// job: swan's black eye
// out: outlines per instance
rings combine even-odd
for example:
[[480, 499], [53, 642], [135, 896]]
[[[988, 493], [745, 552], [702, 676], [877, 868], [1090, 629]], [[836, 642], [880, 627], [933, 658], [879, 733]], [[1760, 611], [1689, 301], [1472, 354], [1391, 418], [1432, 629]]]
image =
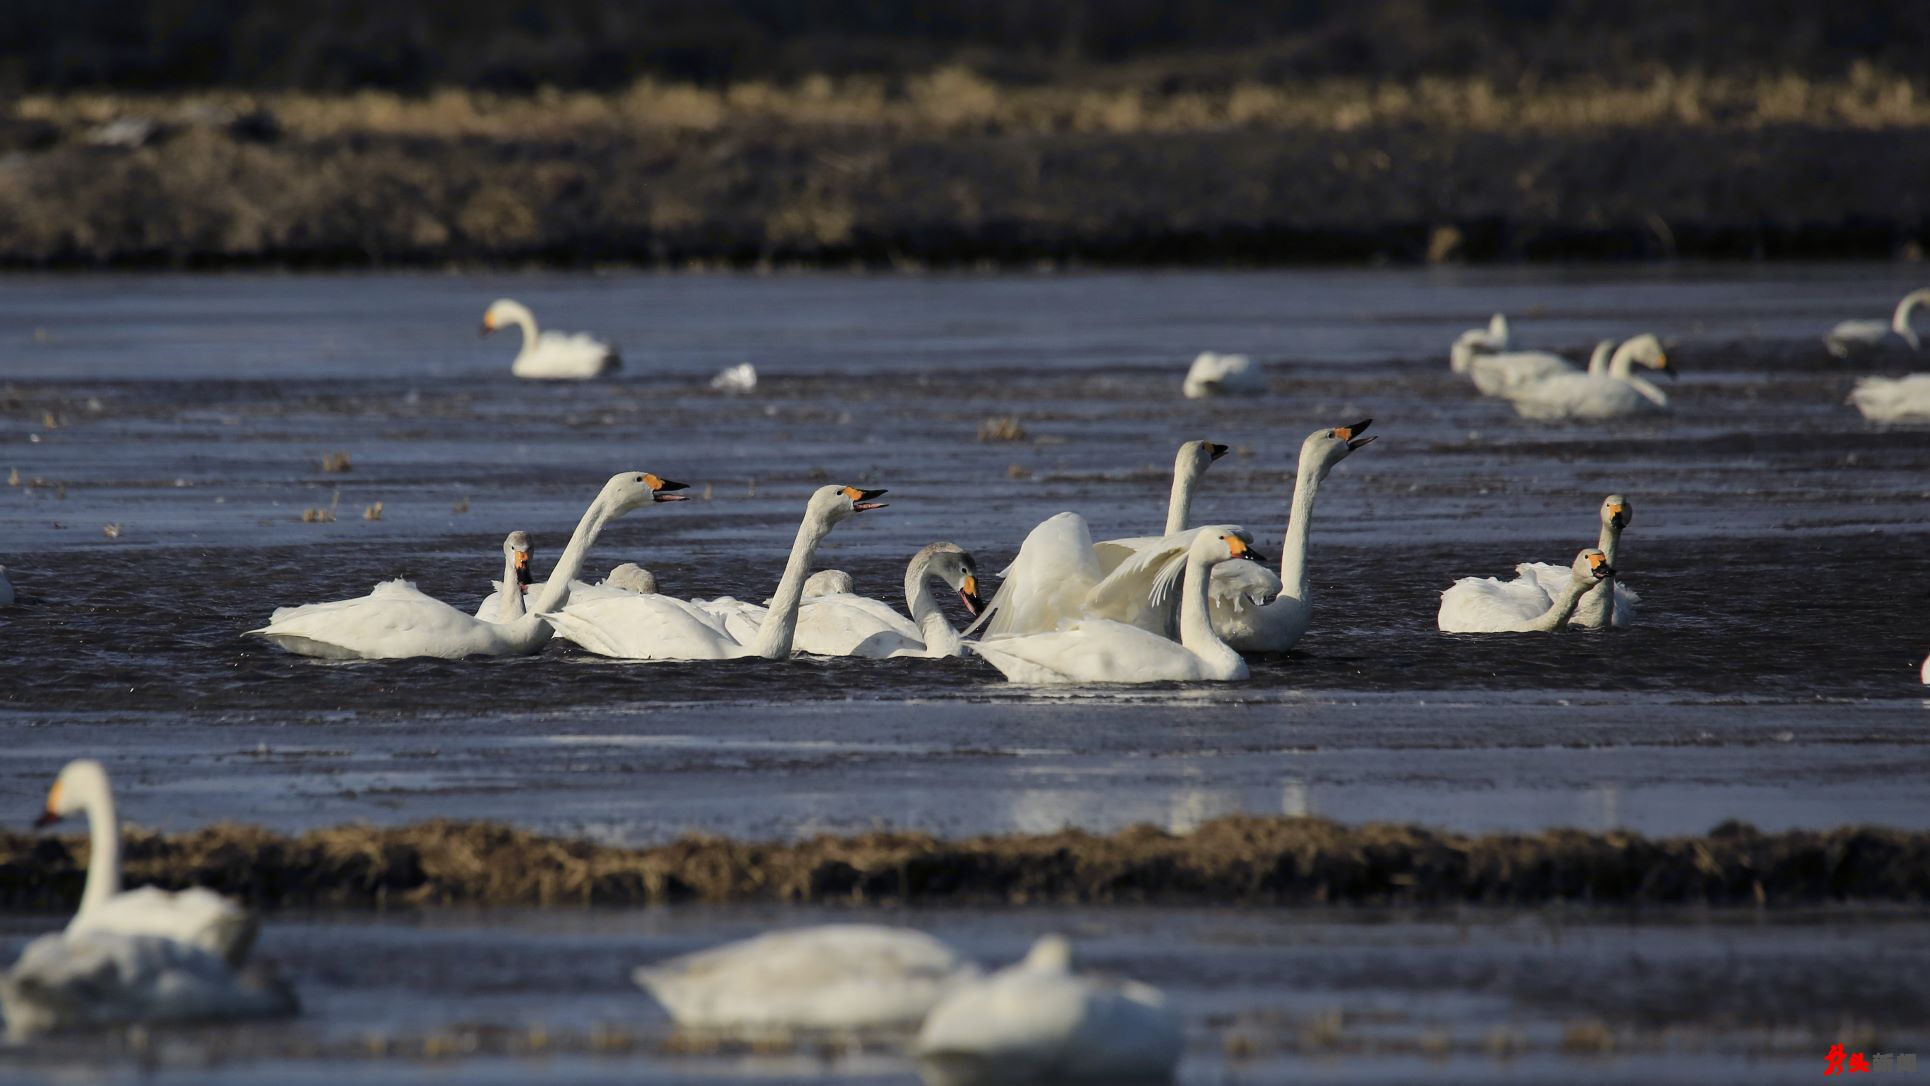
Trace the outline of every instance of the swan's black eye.
[[643, 476], [639, 475], [635, 481], [639, 483], [644, 483], [645, 481]]

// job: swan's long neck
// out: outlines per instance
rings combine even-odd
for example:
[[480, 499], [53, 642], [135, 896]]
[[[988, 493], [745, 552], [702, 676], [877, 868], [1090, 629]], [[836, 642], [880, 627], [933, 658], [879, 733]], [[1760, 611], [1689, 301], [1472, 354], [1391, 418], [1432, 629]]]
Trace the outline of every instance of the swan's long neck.
[[506, 552], [503, 573], [496, 599], [495, 614], [497, 623], [508, 623], [524, 616], [522, 588], [518, 581], [515, 554]]
[[804, 582], [808, 578], [816, 547], [830, 527], [813, 514], [808, 514], [800, 527], [785, 570], [770, 603], [767, 615], [759, 631], [753, 650], [756, 655], [774, 660], [787, 658], [791, 653]]
[[84, 806], [89, 830], [90, 856], [79, 912], [84, 913], [104, 905], [121, 891], [120, 833], [115, 806], [110, 792], [105, 786], [89, 790]]
[[1307, 566], [1307, 551], [1310, 534], [1311, 514], [1322, 475], [1320, 465], [1303, 452], [1290, 513], [1283, 540], [1280, 575], [1283, 586], [1283, 595], [1305, 602], [1309, 597], [1309, 576]]
[[1597, 586], [1598, 582], [1591, 578], [1572, 576], [1569, 583], [1547, 612], [1523, 628], [1527, 631], [1545, 632], [1557, 630], [1569, 619], [1582, 597]]
[[[1577, 610], [1577, 619], [1587, 626], [1604, 626], [1610, 623], [1614, 588], [1612, 575], [1604, 579], [1584, 596]], [[1603, 551], [1607, 565], [1616, 569], [1619, 539], [1622, 530], [1611, 519], [1604, 522], [1598, 540], [1598, 548]]]
[[1626, 380], [1631, 376], [1634, 357], [1633, 341], [1631, 340], [1616, 348], [1608, 366], [1608, 375], [1618, 380]]
[[1608, 375], [1612, 355], [1613, 345], [1611, 341], [1604, 340], [1598, 343], [1592, 353], [1586, 370], [1587, 374], [1601, 376]]
[[913, 621], [920, 629], [928, 655], [935, 657], [956, 656], [962, 654], [962, 639], [941, 610], [930, 589], [929, 574], [930, 557], [915, 558], [907, 571], [904, 585], [907, 604]]
[[1176, 460], [1165, 526], [1163, 535], [1171, 535], [1185, 530], [1200, 474], [1190, 449], [1183, 449]]
[[1246, 674], [1245, 661], [1220, 638], [1213, 626], [1208, 606], [1208, 590], [1213, 566], [1195, 554], [1189, 554], [1184, 572], [1180, 605], [1180, 639], [1182, 646], [1201, 660], [1217, 679], [1234, 678]]
[[[549, 576], [542, 593], [533, 606], [527, 607], [527, 619], [560, 609], [567, 603], [571, 582], [577, 578], [587, 557], [587, 552], [599, 533], [612, 517], [608, 503], [600, 494], [586, 511]], [[514, 581], [513, 570], [509, 580]]]
[[1911, 323], [1911, 314], [1918, 305], [1930, 303], [1930, 289], [1912, 291], [1900, 301], [1893, 314], [1892, 329], [1907, 339], [1915, 339]]
[[539, 330], [533, 315], [527, 308], [517, 306], [509, 312], [510, 319], [520, 328], [523, 338], [521, 352], [527, 352], [534, 349], [539, 339]]

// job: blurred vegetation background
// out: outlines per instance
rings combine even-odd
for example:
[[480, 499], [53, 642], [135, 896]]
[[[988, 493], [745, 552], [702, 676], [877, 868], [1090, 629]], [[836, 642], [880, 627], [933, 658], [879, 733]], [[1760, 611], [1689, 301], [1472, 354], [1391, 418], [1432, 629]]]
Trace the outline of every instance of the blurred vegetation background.
[[1930, 3], [1634, 0], [920, 0], [400, 0], [291, 4], [251, 0], [12, 0], [0, 12], [0, 265], [37, 266], [514, 262], [700, 265], [1012, 263], [1845, 256], [1919, 259], [1930, 230]]

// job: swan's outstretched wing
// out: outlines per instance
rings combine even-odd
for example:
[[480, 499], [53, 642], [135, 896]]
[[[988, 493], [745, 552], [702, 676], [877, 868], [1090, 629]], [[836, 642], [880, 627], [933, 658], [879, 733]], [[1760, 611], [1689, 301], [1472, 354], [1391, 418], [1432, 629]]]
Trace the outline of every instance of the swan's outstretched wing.
[[[1219, 525], [1189, 529], [1169, 536], [1149, 539], [1113, 568], [1101, 582], [1088, 593], [1083, 605], [1084, 614], [1126, 623], [1166, 637], [1177, 637], [1180, 582], [1192, 542], [1202, 531], [1231, 531], [1250, 541], [1250, 535], [1238, 527]], [[1241, 559], [1218, 564], [1209, 581], [1209, 603], [1237, 609], [1266, 602], [1282, 590], [1278, 576], [1249, 560]]]
[[0, 982], [0, 997], [10, 1033], [22, 1035], [140, 1022], [184, 1022], [271, 1017], [292, 1013], [296, 1006], [293, 994], [271, 977], [258, 974], [237, 976], [216, 956], [194, 946], [159, 937], [95, 931], [81, 934], [51, 934], [32, 941]]
[[1002, 575], [1001, 585], [974, 628], [982, 630], [981, 637], [985, 639], [1048, 631], [1080, 615], [1083, 598], [1103, 577], [1086, 520], [1078, 514], [1064, 511], [1037, 525], [1026, 537], [1017, 557]]

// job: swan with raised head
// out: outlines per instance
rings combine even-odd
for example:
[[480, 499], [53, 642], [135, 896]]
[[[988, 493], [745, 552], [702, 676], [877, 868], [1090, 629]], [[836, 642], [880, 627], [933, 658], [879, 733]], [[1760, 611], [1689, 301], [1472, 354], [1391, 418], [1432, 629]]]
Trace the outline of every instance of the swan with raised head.
[[635, 982], [660, 1002], [679, 1026], [696, 1029], [765, 1031], [914, 1028], [947, 993], [978, 976], [977, 968], [940, 940], [916, 930], [876, 925], [840, 924], [778, 931], [637, 968], [632, 974]]
[[1246, 662], [1215, 633], [1207, 606], [1209, 582], [1214, 565], [1240, 557], [1260, 558], [1243, 530], [1229, 525], [1195, 529], [1183, 566], [1164, 565], [1152, 596], [1157, 600], [1171, 591], [1171, 580], [1178, 579], [1179, 642], [1123, 621], [1087, 616], [1056, 630], [971, 643], [973, 649], [1012, 682], [1032, 684], [1073, 683], [1135, 683], [1177, 681], [1234, 681], [1248, 677]]
[[1930, 419], [1930, 372], [1896, 378], [1866, 377], [1857, 382], [1847, 401], [1858, 409], [1867, 420], [1883, 422], [1917, 421]]
[[[1626, 626], [1632, 624], [1640, 597], [1617, 576], [1590, 591], [1578, 606], [1570, 624], [1597, 629], [1603, 625]], [[1610, 567], [1619, 569], [1619, 540], [1622, 532], [1632, 521], [1632, 504], [1620, 494], [1610, 494], [1602, 503], [1599, 513], [1601, 524], [1598, 545]], [[1530, 580], [1543, 595], [1545, 602], [1552, 603], [1567, 587], [1572, 576], [1570, 568], [1551, 563], [1530, 562], [1517, 565], [1518, 577]], [[1610, 604], [1611, 595], [1613, 599], [1612, 614]]]
[[531, 310], [512, 299], [499, 299], [489, 306], [482, 319], [481, 334], [488, 335], [508, 325], [519, 326], [523, 336], [522, 345], [512, 364], [511, 373], [519, 378], [545, 380], [582, 380], [595, 378], [620, 368], [620, 358], [612, 347], [582, 333], [540, 332]]
[[1244, 396], [1257, 395], [1266, 391], [1266, 380], [1260, 368], [1246, 355], [1218, 353], [1207, 351], [1198, 355], [1192, 363], [1183, 382], [1182, 390], [1185, 398], [1194, 399], [1231, 395]]
[[485, 600], [475, 617], [499, 623], [512, 622], [523, 617], [525, 613], [525, 595], [531, 583], [530, 560], [534, 549], [526, 532], [516, 531], [506, 537], [503, 546], [505, 565], [502, 578], [496, 583], [497, 592]]
[[593, 653], [616, 658], [646, 660], [716, 660], [755, 657], [781, 660], [791, 655], [803, 590], [817, 547], [834, 526], [857, 514], [886, 506], [874, 500], [886, 492], [832, 484], [821, 487], [811, 496], [786, 566], [767, 613], [753, 631], [740, 628], [740, 636], [728, 632], [725, 622], [694, 601], [674, 601], [663, 595], [615, 597], [607, 596], [576, 601], [575, 605], [559, 611], [539, 608], [538, 613], [551, 622], [559, 635]]
[[1571, 581], [1551, 603], [1533, 582], [1522, 579], [1506, 583], [1494, 578], [1462, 578], [1443, 592], [1436, 623], [1443, 632], [1472, 633], [1545, 632], [1560, 629], [1567, 621], [1584, 595], [1615, 574], [1602, 551], [1594, 547], [1581, 550], [1571, 566]]
[[1062, 936], [1048, 935], [1038, 940], [1022, 961], [984, 978], [963, 984], [932, 1009], [918, 1036], [916, 1051], [931, 1086], [1003, 1086], [1020, 1083], [1154, 1083], [1171, 1081], [1183, 1053], [1184, 1035], [1179, 1015], [1159, 990], [1138, 982], [1075, 974], [1070, 945]]
[[297, 654], [337, 660], [522, 655], [538, 651], [551, 636], [551, 627], [539, 615], [562, 607], [596, 537], [610, 520], [651, 503], [686, 500], [673, 492], [686, 487], [647, 472], [623, 472], [610, 478], [586, 510], [543, 590], [522, 617], [510, 622], [491, 622], [474, 617], [429, 596], [402, 579], [378, 584], [367, 597], [277, 610], [268, 626], [247, 632]]
[[1450, 355], [1451, 373], [1462, 374], [1469, 372], [1470, 366], [1477, 357], [1487, 354], [1509, 351], [1511, 344], [1511, 335], [1509, 323], [1503, 314], [1495, 313], [1485, 328], [1468, 329], [1459, 335], [1451, 346]]
[[1879, 320], [1850, 320], [1839, 323], [1823, 339], [1830, 355], [1841, 358], [1901, 350], [1915, 351], [1921, 349], [1921, 342], [1911, 323], [1912, 310], [1921, 305], [1930, 304], [1930, 287], [1908, 293], [1898, 304], [1888, 325]]
[[[1605, 373], [1556, 373], [1534, 381], [1502, 388], [1499, 394], [1510, 402], [1520, 416], [1533, 419], [1609, 419], [1669, 411], [1669, 397], [1647, 380], [1634, 376], [1631, 369], [1637, 361], [1673, 379], [1679, 374], [1652, 336], [1640, 336], [1618, 348]], [[1629, 344], [1641, 341], [1653, 342], [1656, 349], [1629, 350]]]
[[1609, 376], [1619, 371], [1627, 374], [1637, 364], [1653, 369], [1664, 369], [1667, 364], [1666, 354], [1658, 338], [1647, 333], [1629, 338], [1618, 346], [1607, 340], [1598, 342], [1585, 369], [1579, 369], [1562, 357], [1549, 352], [1511, 352], [1482, 356], [1474, 360], [1469, 374], [1482, 395], [1505, 396], [1509, 390], [1520, 388], [1551, 377], [1581, 373], [1597, 376]]
[[793, 649], [807, 654], [836, 657], [889, 658], [944, 658], [962, 655], [963, 640], [940, 608], [930, 588], [931, 579], [941, 580], [957, 595], [969, 614], [976, 616], [982, 607], [978, 594], [975, 558], [955, 543], [937, 542], [922, 548], [908, 564], [903, 587], [912, 622], [881, 601], [847, 592], [820, 594], [801, 605]]

